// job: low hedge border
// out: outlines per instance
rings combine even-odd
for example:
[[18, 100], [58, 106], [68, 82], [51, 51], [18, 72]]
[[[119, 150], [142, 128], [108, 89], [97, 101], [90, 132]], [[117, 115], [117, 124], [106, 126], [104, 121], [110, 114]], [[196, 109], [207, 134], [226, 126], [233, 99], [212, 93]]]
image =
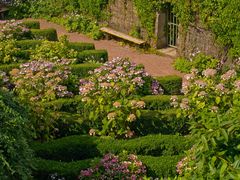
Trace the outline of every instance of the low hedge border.
[[127, 140], [115, 140], [109, 137], [103, 138], [87, 136], [70, 136], [54, 140], [49, 142], [43, 143], [36, 142], [32, 143], [32, 147], [35, 152], [37, 156], [46, 159], [67, 161], [87, 159], [95, 157], [100, 157], [109, 152], [116, 154], [121, 153], [124, 149], [130, 153], [141, 155], [150, 155], [154, 156], [169, 155], [177, 155], [190, 148], [192, 144], [190, 139], [182, 136], [172, 135], [148, 135], [148, 136]]
[[92, 61], [102, 63], [106, 62], [107, 60], [108, 62], [108, 52], [105, 50], [87, 50], [83, 51], [79, 53], [78, 54], [76, 60], [77, 58], [76, 64], [85, 63], [83, 62]]
[[139, 135], [156, 134], [160, 134], [158, 133], [165, 134], [180, 134], [185, 135], [189, 133], [189, 128], [187, 124], [187, 120], [183, 118], [177, 118], [177, 113], [175, 109], [169, 109], [167, 110], [156, 111], [152, 110], [143, 110], [142, 109], [140, 118], [134, 123], [132, 128], [135, 132], [135, 133]]
[[39, 21], [29, 20], [25, 20], [21, 23], [27, 28], [32, 29], [40, 29], [40, 22]]
[[72, 74], [78, 76], [80, 78], [84, 78], [90, 76], [90, 74], [88, 72], [93, 70], [101, 66], [101, 64], [93, 63], [94, 64], [90, 63], [85, 63], [83, 64], [76, 64], [70, 65], [71, 70]]
[[[77, 161], [67, 162], [65, 162], [49, 160], [39, 158], [35, 160], [34, 165], [35, 163], [35, 168], [33, 171], [33, 175], [35, 178], [40, 180], [45, 179], [50, 179], [50, 175], [57, 173], [58, 177], [63, 177], [67, 180], [71, 180], [76, 179], [80, 175], [80, 171], [86, 169], [95, 165], [99, 162], [100, 158], [97, 158]], [[145, 156], [138, 156], [138, 157], [143, 163], [147, 168], [147, 176], [150, 177], [154, 177], [154, 178], [158, 177], [162, 178], [173, 177], [177, 175], [176, 168], [177, 162], [179, 162], [183, 156], [182, 155], [178, 155], [176, 156], [163, 156], [159, 157]]]
[[47, 109], [49, 109], [55, 111], [72, 112], [77, 112], [77, 108], [78, 104], [82, 101], [82, 97], [79, 95], [78, 95], [71, 98], [62, 98], [52, 101], [43, 103], [39, 103], [42, 104], [40, 105], [46, 108]]
[[21, 63], [17, 63], [15, 64], [8, 64], [0, 65], [0, 71], [5, 71], [3, 72], [9, 73], [12, 69], [16, 68], [20, 68], [18, 67], [22, 64]]
[[75, 42], [69, 42], [68, 47], [71, 49], [73, 49], [79, 52], [86, 50], [95, 50], [95, 45], [92, 43]]
[[69, 163], [65, 162], [55, 161], [38, 158], [39, 159], [35, 159], [34, 163], [35, 167], [33, 170], [33, 173], [34, 179], [43, 180], [43, 179], [47, 180], [48, 179], [52, 179], [49, 177], [53, 174], [57, 173], [58, 176], [63, 177], [67, 180], [71, 180], [76, 179], [80, 175], [80, 171], [86, 169], [99, 162], [99, 159], [90, 159], [78, 161], [68, 162]]
[[[168, 109], [172, 108], [171, 104], [171, 100], [170, 100], [172, 95], [147, 95], [149, 96], [145, 96], [141, 98], [146, 104], [146, 109], [151, 110], [161, 110]], [[179, 95], [178, 94], [178, 98], [181, 99], [184, 97]]]
[[48, 29], [33, 29], [29, 30], [31, 31], [31, 37], [34, 39], [40, 40], [45, 39], [51, 41], [58, 41], [58, 38], [56, 29], [50, 28]]
[[164, 93], [170, 95], [174, 95], [181, 94], [182, 82], [182, 78], [178, 76], [166, 76], [162, 77], [155, 77], [155, 78], [161, 85], [164, 90]]
[[18, 40], [20, 41], [16, 41], [16, 47], [21, 49], [24, 50], [34, 49], [38, 46], [40, 46], [42, 44], [43, 40]]

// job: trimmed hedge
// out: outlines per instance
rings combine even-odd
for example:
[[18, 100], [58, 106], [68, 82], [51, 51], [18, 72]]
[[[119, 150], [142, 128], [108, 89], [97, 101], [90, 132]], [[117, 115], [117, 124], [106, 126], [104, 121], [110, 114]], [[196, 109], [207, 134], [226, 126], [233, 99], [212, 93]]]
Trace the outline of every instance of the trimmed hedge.
[[178, 76], [165, 76], [163, 77], [155, 77], [156, 80], [160, 83], [164, 90], [164, 93], [170, 95], [181, 94], [182, 82], [182, 78]]
[[33, 29], [40, 29], [40, 22], [38, 21], [28, 20], [23, 21], [22, 23], [26, 28]]
[[176, 176], [177, 175], [176, 168], [177, 163], [184, 157], [181, 155], [177, 155], [175, 156], [163, 156], [159, 157], [145, 156], [138, 156], [141, 161], [147, 166], [147, 175], [150, 177], [171, 178], [172, 176], [172, 178]]
[[71, 49], [73, 49], [79, 52], [86, 50], [95, 50], [95, 45], [92, 43], [75, 42], [69, 42], [68, 47]]
[[19, 40], [21, 41], [16, 41], [16, 47], [21, 49], [24, 50], [35, 49], [36, 47], [41, 45], [43, 41], [41, 40]]
[[168, 109], [172, 107], [170, 103], [171, 103], [170, 98], [171, 100], [171, 95], [147, 95], [149, 96], [145, 96], [141, 98], [146, 104], [146, 109], [153, 110], [161, 110]]
[[65, 177], [66, 180], [70, 180], [77, 179], [77, 178], [80, 174], [80, 171], [86, 169], [99, 162], [99, 159], [90, 159], [78, 161], [70, 162], [69, 163], [65, 162], [55, 161], [42, 159], [38, 158], [40, 159], [36, 159], [34, 163], [35, 167], [33, 170], [33, 173], [34, 179], [43, 180], [51, 179], [50, 176], [51, 175], [57, 173], [57, 175], [61, 177]]
[[108, 52], [105, 50], [86, 50], [84, 51], [83, 51], [79, 53], [78, 52], [77, 59], [76, 63], [78, 63], [76, 64], [82, 63], [86, 61], [94, 61], [98, 62], [103, 63], [107, 61], [108, 61]]
[[17, 63], [13, 64], [8, 64], [0, 65], [0, 71], [3, 71], [7, 73], [11, 71], [12, 69], [19, 68], [19, 66], [22, 64], [20, 63]]
[[[49, 160], [41, 159], [40, 158], [35, 160], [35, 169], [33, 169], [33, 174], [35, 178], [40, 180], [45, 179], [50, 179], [50, 175], [56, 173], [59, 177], [63, 177], [67, 180], [71, 180], [76, 179], [80, 175], [80, 171], [86, 169], [95, 165], [100, 161], [100, 158], [91, 159], [69, 162], [65, 162]], [[178, 161], [179, 162], [183, 156], [182, 155], [178, 155], [176, 156], [164, 156], [160, 157], [144, 156], [138, 156], [138, 157], [143, 163], [147, 168], [147, 175], [150, 177], [155, 177], [153, 178], [160, 177], [173, 177], [177, 175], [176, 170], [176, 166]]]
[[145, 110], [141, 111], [141, 117], [134, 123], [132, 128], [138, 135], [157, 134], [159, 133], [164, 134], [176, 134], [180, 133], [180, 134], [184, 135], [189, 133], [187, 122], [187, 120], [183, 118], [177, 118], [176, 110], [174, 109], [169, 109], [167, 110], [158, 111], [150, 110]]
[[58, 41], [58, 38], [56, 29], [50, 28], [48, 29], [31, 29], [31, 35], [33, 39], [45, 39], [51, 41]]
[[47, 109], [49, 109], [55, 111], [71, 112], [75, 112], [76, 114], [77, 110], [77, 107], [80, 102], [83, 102], [81, 101], [82, 97], [80, 96], [76, 96], [73, 98], [61, 98], [53, 101], [42, 103], [40, 104]]
[[78, 76], [80, 78], [84, 78], [90, 76], [90, 74], [88, 72], [93, 70], [101, 66], [101, 64], [95, 64], [97, 63], [92, 64], [90, 63], [86, 63], [84, 64], [76, 64], [70, 65], [72, 74]]
[[126, 150], [130, 153], [141, 155], [151, 155], [155, 156], [168, 155], [177, 155], [190, 148], [192, 144], [190, 139], [182, 136], [172, 135], [148, 135], [148, 136], [127, 140], [115, 140], [109, 137], [103, 138], [87, 136], [70, 136], [55, 140], [50, 142], [42, 143], [42, 144], [38, 142], [32, 143], [32, 147], [35, 152], [37, 156], [45, 159], [66, 161], [79, 160], [102, 156], [109, 152], [116, 154], [120, 153], [124, 150]]

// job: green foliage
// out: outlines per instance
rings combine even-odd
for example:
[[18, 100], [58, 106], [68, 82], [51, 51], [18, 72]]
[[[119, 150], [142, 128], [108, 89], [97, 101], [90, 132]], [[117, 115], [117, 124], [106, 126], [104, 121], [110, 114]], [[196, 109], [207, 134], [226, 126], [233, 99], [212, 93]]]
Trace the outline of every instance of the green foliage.
[[186, 118], [178, 118], [177, 115], [176, 111], [173, 109], [168, 109], [170, 110], [154, 111], [151, 110], [141, 111], [141, 116], [133, 125], [133, 129], [138, 135], [157, 134], [159, 133], [164, 134], [182, 134], [184, 135], [189, 133], [189, 128], [187, 124], [187, 122], [188, 122]]
[[174, 62], [174, 68], [179, 71], [183, 73], [189, 73], [191, 71], [192, 67], [192, 63], [191, 61], [186, 59], [187, 58], [177, 58]]
[[127, 59], [118, 58], [109, 61], [100, 67], [96, 69], [92, 72], [90, 77], [85, 79], [81, 79], [80, 82], [79, 91], [82, 96], [84, 96], [83, 101], [85, 101], [84, 109], [85, 113], [82, 114], [85, 116], [86, 120], [93, 129], [90, 130], [90, 133], [94, 135], [107, 135], [117, 137], [132, 137], [135, 133], [131, 131], [130, 126], [140, 115], [140, 109], [144, 108], [145, 104], [143, 101], [139, 101], [137, 96], [144, 92], [140, 91], [142, 90], [144, 91], [145, 80], [150, 79], [150, 78], [145, 72], [143, 67], [140, 67], [133, 64]]
[[16, 41], [14, 40], [8, 40], [6, 41], [1, 41], [0, 44], [0, 64], [6, 64], [17, 63], [19, 60], [18, 56], [20, 52], [20, 49], [15, 47], [17, 46], [15, 45]]
[[167, 94], [173, 95], [174, 94], [179, 94], [181, 93], [182, 83], [182, 78], [178, 76], [174, 76], [174, 75], [172, 76], [158, 77], [154, 78], [157, 80], [164, 90], [164, 93]]
[[[145, 96], [141, 98], [146, 104], [146, 107], [144, 108], [151, 110], [161, 110], [168, 109], [172, 107], [171, 104], [171, 95], [147, 95], [149, 96]], [[183, 96], [179, 96], [180, 99]]]
[[189, 123], [191, 126], [191, 133], [197, 141], [193, 148], [188, 153], [186, 158], [178, 165], [180, 174], [187, 178], [189, 177], [197, 179], [206, 179], [210, 178], [219, 179], [238, 179], [240, 174], [239, 169], [239, 163], [240, 159], [239, 154], [239, 145], [240, 141], [239, 134], [239, 109], [240, 111], [239, 100], [239, 66], [234, 65], [237, 70], [232, 69], [222, 74], [213, 69], [207, 69], [200, 74], [196, 70], [190, 74], [186, 75], [187, 82], [183, 85], [183, 90], [185, 97], [179, 105], [179, 116], [189, 117]]
[[91, 166], [96, 164], [99, 160], [98, 158], [94, 159], [90, 159], [78, 161], [68, 162], [55, 161], [42, 159], [39, 158], [35, 160], [35, 164], [36, 168], [33, 171], [34, 178], [40, 180], [44, 179], [48, 179], [52, 176], [53, 178], [54, 176], [61, 177], [65, 177], [66, 180], [72, 180], [77, 178], [81, 170], [85, 169]]
[[26, 20], [22, 22], [22, 25], [27, 28], [30, 29], [40, 29], [40, 22], [38, 21]]
[[89, 71], [92, 71], [97, 68], [101, 66], [101, 64], [91, 63], [86, 63], [82, 64], [76, 64], [70, 65], [72, 74], [75, 75], [80, 78], [84, 78], [90, 76]]
[[33, 29], [29, 30], [31, 31], [31, 37], [34, 39], [38, 40], [42, 40], [57, 41], [58, 39], [57, 33], [56, 29], [51, 28], [49, 29]]
[[20, 50], [25, 50], [34, 49], [38, 46], [40, 46], [43, 42], [43, 40], [20, 40], [15, 42], [16, 47], [22, 49]]
[[85, 50], [77, 54], [76, 61], [76, 63], [93, 62], [103, 63], [107, 61], [108, 61], [108, 52], [105, 50]]
[[13, 101], [13, 96], [8, 93], [4, 92], [0, 89], [0, 133], [0, 179], [29, 179], [31, 176], [31, 172], [30, 168], [32, 167], [32, 152], [29, 147], [27, 141], [26, 137], [28, 134], [27, 125], [28, 121], [26, 119], [26, 113], [24, 109], [14, 100]]
[[[74, 136], [70, 136], [54, 140], [49, 142], [41, 143], [37, 142], [33, 143], [31, 147], [33, 148], [37, 156], [46, 159], [67, 161], [87, 159], [95, 157], [102, 156], [107, 153], [111, 153], [118, 154], [125, 150], [131, 153], [142, 155], [162, 156], [163, 155], [175, 155], [180, 154], [189, 149], [192, 144], [192, 140], [186, 137], [174, 135], [150, 135], [133, 139], [127, 140], [117, 140], [112, 138], [106, 137], [101, 137], [81, 136], [78, 135]], [[88, 151], [85, 150], [88, 149]]]
[[66, 58], [72, 58], [72, 59], [77, 57], [77, 53], [75, 50], [71, 49], [68, 48], [68, 41], [66, 40], [62, 40], [58, 42], [52, 41], [43, 41], [40, 46], [37, 46], [33, 52], [32, 50], [31, 59], [38, 60], [45, 59], [43, 60], [55, 61], [59, 59]]
[[75, 42], [69, 42], [68, 44], [68, 48], [73, 49], [79, 52], [86, 50], [94, 50], [95, 48], [94, 44], [92, 43]]
[[180, 20], [180, 23], [184, 25], [184, 26], [187, 31], [187, 27], [190, 23], [194, 23], [196, 21], [200, 21], [201, 25], [208, 29], [209, 29], [213, 32], [215, 36], [217, 41], [221, 45], [225, 47], [225, 51], [227, 50], [230, 56], [234, 58], [238, 58], [240, 54], [239, 39], [240, 36], [239, 31], [240, 25], [239, 20], [240, 16], [238, 12], [240, 8], [239, 1], [235, 0], [230, 1], [226, 0], [219, 1], [205, 0], [201, 1], [197, 0], [190, 1], [184, 0], [174, 0], [175, 11]]
[[8, 64], [0, 65], [0, 71], [5, 71], [3, 72], [9, 73], [12, 69], [19, 68], [20, 64], [21, 63], [15, 63], [13, 64]]
[[139, 156], [139, 158], [147, 167], [147, 175], [150, 177], [171, 178], [172, 176], [172, 178], [176, 176], [177, 172], [176, 171], [176, 166], [177, 162], [181, 159], [182, 155], [176, 155], [174, 156], [162, 156], [158, 157], [146, 156]]
[[201, 72], [206, 69], [209, 68], [217, 68], [220, 62], [218, 59], [214, 58], [211, 56], [205, 55], [202, 53], [197, 53], [199, 54], [194, 54], [193, 57], [188, 60], [183, 58], [177, 58], [174, 64], [175, 68], [180, 71], [186, 73], [190, 73], [192, 69], [196, 69]]

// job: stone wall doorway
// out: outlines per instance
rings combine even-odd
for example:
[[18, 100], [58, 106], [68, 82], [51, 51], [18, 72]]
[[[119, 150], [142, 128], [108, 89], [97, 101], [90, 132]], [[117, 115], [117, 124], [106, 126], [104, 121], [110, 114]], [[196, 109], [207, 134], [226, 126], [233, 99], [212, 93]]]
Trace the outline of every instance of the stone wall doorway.
[[172, 9], [169, 9], [167, 13], [167, 40], [168, 46], [177, 48], [177, 42], [179, 30], [178, 31], [179, 24], [178, 20], [176, 16], [172, 11]]

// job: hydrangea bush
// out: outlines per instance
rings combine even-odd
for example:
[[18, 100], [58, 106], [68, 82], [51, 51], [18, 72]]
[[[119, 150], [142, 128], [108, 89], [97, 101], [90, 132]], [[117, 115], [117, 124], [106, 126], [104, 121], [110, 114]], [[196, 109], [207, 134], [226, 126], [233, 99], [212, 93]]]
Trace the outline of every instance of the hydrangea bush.
[[178, 163], [177, 167], [179, 174], [186, 178], [201, 179], [240, 179], [240, 135], [240, 121], [239, 117], [240, 107], [240, 85], [239, 68], [234, 67], [237, 69], [231, 69], [223, 73], [219, 72], [215, 69], [207, 69], [199, 73], [196, 69], [192, 70], [191, 74], [187, 74], [185, 78], [186, 80], [183, 85], [183, 92], [185, 96], [180, 103], [178, 102], [177, 97], [172, 97], [172, 105], [178, 108], [178, 115], [188, 118], [191, 126], [191, 134], [196, 140], [196, 142], [192, 149], [188, 151], [187, 156]]
[[[69, 49], [68, 44], [69, 43], [66, 37], [65, 36], [61, 36], [63, 37], [60, 37], [60, 41], [58, 42], [53, 41], [55, 42], [45, 40], [45, 41], [32, 52], [31, 58], [37, 60], [42, 59], [52, 61], [54, 62], [55, 61], [58, 59], [65, 58], [69, 58], [73, 59], [77, 57], [77, 51], [73, 50], [74, 49]], [[74, 60], [71, 61], [74, 62]]]
[[63, 59], [56, 62], [57, 63], [40, 60], [42, 61], [34, 61], [20, 65], [20, 69], [13, 69], [10, 73], [13, 81], [15, 85], [15, 90], [19, 96], [20, 99], [26, 102], [34, 103], [41, 101], [50, 101], [60, 97], [71, 97], [73, 94], [67, 90], [67, 87], [62, 85], [64, 81], [68, 79], [70, 74], [70, 70], [67, 65], [70, 64], [68, 60]]
[[29, 125], [32, 129], [34, 133], [34, 137], [38, 139], [45, 140], [55, 136], [56, 132], [59, 131], [55, 128], [56, 126], [56, 122], [57, 116], [51, 113], [43, 106], [41, 102], [46, 102], [54, 100], [58, 98], [68, 97], [72, 97], [73, 95], [64, 84], [69, 78], [70, 74], [70, 69], [68, 68], [69, 60], [61, 59], [54, 63], [47, 61], [34, 61], [20, 65], [20, 69], [14, 69], [10, 72], [12, 80], [15, 86], [15, 91], [21, 101], [29, 107], [29, 111], [31, 116], [31, 122]]
[[[87, 116], [85, 117], [91, 128], [91, 135], [108, 135], [116, 137], [131, 137], [135, 134], [131, 129], [131, 125], [140, 115], [140, 109], [144, 108], [145, 104], [144, 102], [138, 100], [139, 95], [150, 93], [152, 78], [145, 72], [143, 67], [134, 65], [127, 59], [116, 58], [106, 63], [102, 66], [94, 70], [89, 78], [80, 80], [80, 85], [79, 89], [80, 93], [83, 97], [82, 101], [84, 101], [84, 111]], [[155, 81], [152, 87], [154, 93], [162, 93], [161, 87]]]
[[6, 64], [15, 63], [19, 62], [19, 57], [20, 49], [16, 47], [15, 40], [3, 40], [5, 41], [0, 41], [0, 64]]
[[112, 154], [106, 154], [101, 160], [99, 164], [92, 168], [90, 168], [86, 170], [82, 170], [79, 179], [118, 179], [135, 180], [139, 179], [139, 180], [143, 179], [146, 175], [146, 168], [140, 160], [138, 160], [137, 156], [132, 154], [128, 155], [117, 156]]
[[15, 20], [11, 20], [7, 21], [0, 21], [0, 26], [1, 30], [0, 31], [0, 39], [1, 41], [11, 39], [18, 39], [16, 40], [23, 39], [25, 37], [30, 35], [30, 30], [23, 25], [22, 22], [18, 22]]

